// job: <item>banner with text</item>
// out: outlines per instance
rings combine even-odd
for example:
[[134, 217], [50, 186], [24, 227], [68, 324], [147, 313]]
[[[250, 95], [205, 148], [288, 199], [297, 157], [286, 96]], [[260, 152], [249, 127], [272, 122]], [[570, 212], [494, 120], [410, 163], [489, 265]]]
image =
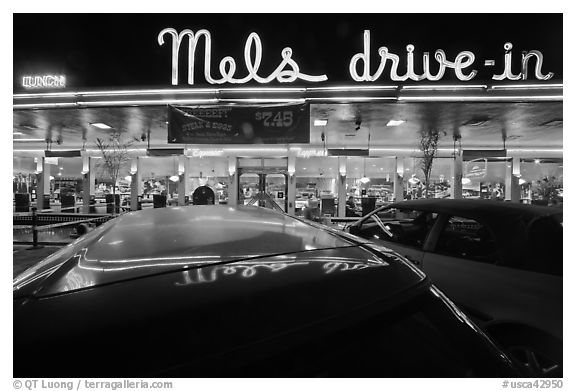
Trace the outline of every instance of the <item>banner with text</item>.
[[245, 106], [168, 106], [168, 143], [189, 144], [269, 144], [310, 143], [310, 115], [309, 104], [293, 104]]

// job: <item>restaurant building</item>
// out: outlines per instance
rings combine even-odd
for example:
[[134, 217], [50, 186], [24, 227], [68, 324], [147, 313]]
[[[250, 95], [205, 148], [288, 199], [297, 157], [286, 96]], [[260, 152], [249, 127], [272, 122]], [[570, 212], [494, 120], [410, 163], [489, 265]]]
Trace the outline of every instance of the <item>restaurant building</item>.
[[[505, 40], [496, 50], [500, 57], [487, 57], [471, 50], [423, 51], [397, 37], [403, 51], [394, 51], [377, 41], [374, 29], [349, 32], [350, 45], [357, 49], [332, 67], [346, 68], [347, 78], [332, 81], [329, 70], [312, 72], [297, 60], [298, 47], [294, 46], [264, 55], [264, 40], [286, 38], [278, 34], [269, 38], [254, 32], [237, 41], [243, 57], [221, 56], [212, 53], [212, 46], [222, 32], [167, 27], [156, 32], [157, 55], [165, 58], [166, 85], [149, 87], [79, 88], [69, 81], [75, 78], [61, 74], [16, 75], [20, 85], [13, 97], [13, 182], [17, 212], [42, 198], [39, 208], [57, 211], [99, 212], [98, 204], [115, 191], [124, 210], [163, 206], [195, 204], [262, 205], [300, 216], [306, 207], [317, 208], [320, 215], [346, 216], [346, 201], [352, 197], [360, 214], [393, 201], [423, 197], [480, 198], [504, 201], [546, 204], [562, 202], [563, 172], [563, 89], [561, 65], [547, 66], [546, 56], [562, 47], [519, 47]], [[106, 168], [107, 153], [120, 161], [116, 182]], [[422, 163], [431, 151], [434, 155], [427, 188]], [[437, 137], [437, 148], [427, 149], [423, 143]], [[96, 145], [101, 139], [105, 153]]]

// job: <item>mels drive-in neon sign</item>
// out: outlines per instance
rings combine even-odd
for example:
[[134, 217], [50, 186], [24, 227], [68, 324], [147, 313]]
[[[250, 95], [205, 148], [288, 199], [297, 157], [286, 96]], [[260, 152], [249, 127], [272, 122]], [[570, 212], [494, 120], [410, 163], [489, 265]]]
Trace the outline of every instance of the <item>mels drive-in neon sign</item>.
[[[321, 82], [329, 80], [327, 75], [309, 75], [300, 71], [300, 67], [292, 57], [293, 50], [286, 46], [281, 52], [281, 61], [272, 73], [266, 76], [259, 74], [262, 57], [262, 44], [258, 33], [251, 33], [245, 42], [244, 53], [244, 62], [248, 73], [242, 77], [236, 77], [237, 65], [235, 58], [227, 56], [220, 61], [218, 69], [221, 77], [212, 77], [211, 51], [212, 39], [209, 31], [203, 29], [196, 32], [186, 29], [179, 32], [172, 28], [165, 28], [158, 35], [158, 45], [164, 45], [166, 34], [172, 38], [172, 85], [179, 85], [178, 67], [181, 45], [187, 37], [188, 45], [188, 85], [195, 85], [194, 75], [196, 55], [196, 47], [202, 37], [204, 40], [204, 79], [211, 84], [244, 84], [253, 80], [264, 85], [274, 80], [283, 83], [290, 83], [299, 79], [310, 82]], [[384, 45], [378, 49], [379, 63], [375, 73], [370, 72], [373, 59], [370, 49], [370, 30], [364, 30], [364, 38], [363, 51], [354, 55], [350, 60], [349, 67], [350, 77], [357, 82], [372, 82], [383, 79], [386, 66], [390, 64], [388, 78], [393, 81], [420, 80], [441, 81], [447, 70], [452, 70], [458, 80], [467, 81], [474, 79], [479, 71], [471, 68], [475, 61], [475, 54], [470, 51], [463, 51], [457, 54], [452, 62], [442, 49], [435, 50], [434, 57], [436, 72], [432, 72], [430, 52], [422, 53], [422, 73], [415, 72], [415, 46], [410, 44], [406, 46], [406, 66], [405, 73], [399, 74], [400, 56], [389, 51]], [[529, 76], [529, 65], [533, 64], [533, 76], [539, 80], [548, 80], [553, 77], [553, 73], [542, 74], [543, 54], [537, 50], [523, 52], [521, 60], [522, 68], [520, 73], [515, 74], [512, 70], [512, 43], [507, 42], [504, 46], [504, 71], [491, 77], [495, 80], [527, 80]], [[485, 66], [494, 66], [494, 60], [485, 60]]]

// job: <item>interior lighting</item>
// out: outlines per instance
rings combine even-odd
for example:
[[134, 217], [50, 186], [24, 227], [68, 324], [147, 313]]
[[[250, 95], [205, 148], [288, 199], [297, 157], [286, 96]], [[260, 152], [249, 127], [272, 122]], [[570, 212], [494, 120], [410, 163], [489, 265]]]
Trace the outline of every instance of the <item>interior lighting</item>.
[[169, 180], [173, 182], [178, 182], [179, 180], [179, 176], [175, 175], [174, 175], [170, 177], [169, 176]]
[[23, 135], [23, 133], [21, 132], [13, 132], [13, 135]]
[[102, 123], [91, 123], [91, 125], [96, 127], [100, 129], [111, 129], [111, 127], [106, 124]]
[[398, 126], [404, 123], [406, 121], [404, 120], [391, 120], [385, 125], [388, 126]]
[[465, 177], [466, 178], [462, 178], [462, 183], [463, 185], [467, 184], [466, 185], [471, 183], [471, 180], [470, 179]]
[[20, 142], [38, 142], [45, 141], [44, 139], [38, 138], [33, 138], [35, 139], [29, 138], [31, 139], [13, 139], [13, 141]]
[[363, 184], [365, 184], [369, 182], [371, 180], [365, 175], [366, 169], [366, 158], [364, 158], [363, 161], [363, 175], [360, 179], [359, 181]]
[[327, 126], [328, 120], [324, 119], [318, 119], [314, 120], [314, 126], [320, 127], [323, 126]]

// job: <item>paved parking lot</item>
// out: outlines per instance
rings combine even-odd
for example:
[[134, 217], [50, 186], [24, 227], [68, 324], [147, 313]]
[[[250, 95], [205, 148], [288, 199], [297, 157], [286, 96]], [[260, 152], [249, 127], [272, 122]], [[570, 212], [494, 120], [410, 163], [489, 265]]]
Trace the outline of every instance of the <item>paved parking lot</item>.
[[45, 246], [35, 249], [30, 249], [33, 247], [30, 245], [13, 245], [13, 275], [14, 277], [29, 267], [33, 265], [56, 251], [63, 246]]

